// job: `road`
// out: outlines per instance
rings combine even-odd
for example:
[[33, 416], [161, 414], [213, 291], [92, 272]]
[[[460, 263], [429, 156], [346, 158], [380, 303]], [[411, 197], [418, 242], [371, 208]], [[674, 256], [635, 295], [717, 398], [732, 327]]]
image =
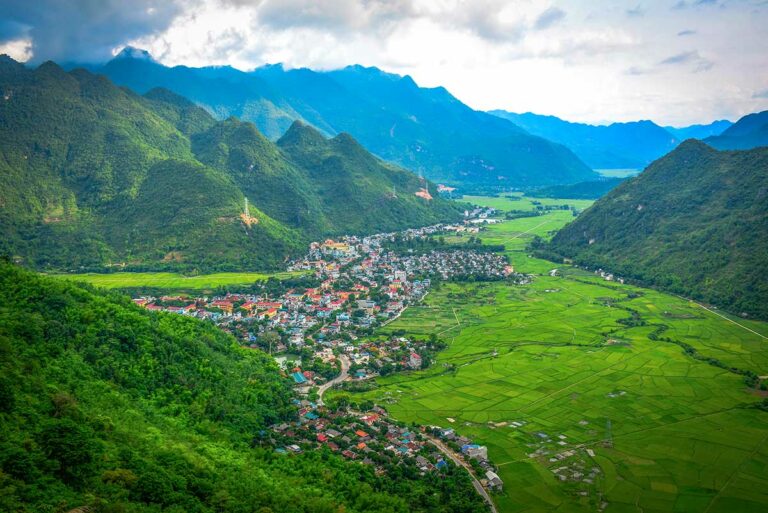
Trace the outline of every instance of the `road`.
[[475, 489], [486, 501], [492, 513], [498, 513], [496, 507], [486, 489], [481, 485], [472, 468], [464, 459], [460, 457], [451, 449], [444, 444], [438, 439], [427, 435], [428, 441], [449, 458], [456, 464], [464, 468], [469, 474], [472, 479]]
[[318, 397], [317, 406], [324, 406], [323, 399], [323, 395], [327, 390], [340, 383], [344, 381], [348, 376], [348, 371], [350, 367], [350, 361], [346, 355], [340, 355], [339, 359], [341, 363], [341, 371], [339, 375], [335, 378], [331, 380], [319, 387], [318, 392]]

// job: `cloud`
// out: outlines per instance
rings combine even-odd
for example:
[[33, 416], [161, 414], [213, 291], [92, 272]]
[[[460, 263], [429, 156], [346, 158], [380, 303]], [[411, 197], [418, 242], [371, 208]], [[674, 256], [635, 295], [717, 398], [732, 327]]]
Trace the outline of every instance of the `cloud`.
[[625, 12], [628, 17], [643, 17], [646, 13], [646, 9], [640, 4], [639, 4], [634, 7], [626, 10]]
[[534, 27], [539, 30], [542, 30], [550, 27], [558, 23], [566, 17], [565, 11], [553, 5], [541, 13], [536, 19], [534, 23]]
[[695, 51], [688, 51], [676, 54], [668, 57], [659, 62], [659, 65], [664, 66], [680, 65], [693, 64], [693, 72], [699, 72], [706, 71], [712, 68], [715, 64], [710, 61], [702, 57], [699, 52], [694, 50]]
[[694, 35], [697, 34], [697, 31], [693, 30], [685, 29], [687, 30], [683, 30], [677, 33], [677, 36], [681, 37]]
[[16, 0], [0, 0], [0, 42], [7, 43], [14, 40], [27, 39], [31, 41], [31, 52], [35, 61], [48, 60], [70, 60], [93, 61], [109, 57], [113, 48], [135, 38], [160, 32], [167, 28], [180, 11], [180, 6], [177, 1], [135, 0], [128, 2], [121, 0], [102, 0], [94, 1], [84, 0], [65, 2], [58, 0], [40, 0], [20, 2]]
[[756, 91], [752, 96], [752, 98], [757, 99], [768, 99], [768, 89], [765, 89], [761, 91]]

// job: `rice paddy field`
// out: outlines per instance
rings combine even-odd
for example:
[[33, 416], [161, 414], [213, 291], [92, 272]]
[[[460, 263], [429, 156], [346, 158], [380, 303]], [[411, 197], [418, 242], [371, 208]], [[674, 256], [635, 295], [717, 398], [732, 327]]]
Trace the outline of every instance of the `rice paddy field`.
[[161, 272], [120, 272], [108, 274], [91, 273], [75, 274], [61, 274], [55, 276], [91, 284], [95, 286], [112, 289], [141, 288], [154, 288], [166, 290], [179, 290], [192, 291], [213, 290], [218, 287], [227, 286], [249, 285], [255, 282], [273, 277], [280, 279], [301, 274], [288, 272], [274, 273], [243, 272], [233, 273], [227, 272], [193, 276], [185, 276], [177, 273]]
[[[543, 216], [518, 219], [494, 225], [480, 235], [485, 242], [504, 243], [517, 270], [535, 275], [528, 286], [503, 283], [445, 284], [430, 293], [422, 305], [411, 307], [385, 331], [404, 330], [415, 336], [436, 333], [450, 344], [430, 369], [378, 379], [378, 389], [352, 396], [351, 400], [370, 399], [383, 406], [398, 420], [451, 428], [488, 447], [490, 459], [498, 466], [505, 490], [493, 497], [501, 512], [563, 511], [654, 512], [768, 512], [768, 412], [756, 407], [765, 397], [746, 386], [741, 370], [768, 376], [768, 324], [734, 318], [680, 298], [647, 289], [607, 281], [589, 272], [528, 257], [524, 246], [535, 234], [544, 237], [572, 219], [570, 211], [556, 211]], [[467, 198], [503, 209], [519, 209], [523, 199]]]

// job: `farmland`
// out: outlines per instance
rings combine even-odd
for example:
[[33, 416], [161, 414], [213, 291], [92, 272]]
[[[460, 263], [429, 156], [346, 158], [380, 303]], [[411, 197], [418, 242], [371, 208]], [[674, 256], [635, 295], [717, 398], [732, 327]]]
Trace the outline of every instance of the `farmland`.
[[[765, 395], [746, 386], [743, 373], [768, 374], [768, 326], [764, 323], [725, 318], [692, 302], [648, 289], [606, 281], [590, 272], [529, 257], [523, 249], [534, 235], [545, 236], [572, 218], [570, 211], [554, 211], [541, 216], [517, 219], [492, 226], [480, 235], [485, 243], [504, 243], [517, 271], [535, 274], [532, 284], [519, 286], [502, 283], [443, 284], [420, 305], [411, 307], [385, 331], [403, 330], [412, 335], [437, 334], [449, 344], [429, 370], [380, 378], [377, 389], [350, 397], [352, 401], [368, 398], [382, 405], [398, 420], [452, 428], [489, 448], [490, 459], [497, 465], [506, 490], [494, 497], [501, 511], [764, 511], [768, 506], [768, 413], [756, 407]], [[527, 199], [492, 198], [487, 202], [500, 209], [519, 209]], [[553, 200], [574, 205], [572, 200]]]
[[161, 272], [119, 272], [108, 274], [91, 273], [77, 274], [63, 274], [55, 276], [88, 283], [97, 286], [110, 289], [115, 288], [154, 288], [166, 290], [187, 290], [194, 291], [211, 290], [221, 287], [244, 285], [249, 285], [256, 281], [263, 280], [274, 277], [279, 279], [297, 275], [297, 273], [263, 273], [251, 272], [233, 273], [227, 272], [193, 276], [185, 276], [177, 273]]

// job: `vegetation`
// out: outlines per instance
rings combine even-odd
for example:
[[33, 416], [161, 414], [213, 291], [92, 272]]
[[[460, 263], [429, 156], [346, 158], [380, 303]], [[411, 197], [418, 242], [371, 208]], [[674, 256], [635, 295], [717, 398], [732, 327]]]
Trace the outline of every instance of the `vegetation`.
[[[493, 496], [500, 511], [594, 511], [607, 502], [607, 511], [763, 511], [768, 503], [765, 469], [768, 464], [768, 419], [756, 376], [765, 375], [768, 368], [767, 324], [739, 319], [737, 325], [688, 301], [656, 291], [607, 281], [588, 271], [561, 264], [552, 276], [553, 264], [530, 256], [525, 246], [537, 236], [547, 240], [551, 232], [571, 221], [570, 212], [556, 210], [534, 218], [521, 218], [490, 226], [481, 239], [490, 243], [504, 242], [516, 270], [536, 275], [530, 284], [514, 285], [507, 283], [461, 284], [444, 283], [425, 298], [423, 305], [411, 306], [379, 335], [405, 332], [414, 337], [438, 336], [449, 344], [428, 370], [376, 379], [377, 386], [359, 393], [335, 390], [329, 400], [368, 401], [384, 406], [398, 420], [452, 428], [488, 448], [489, 455], [504, 483], [505, 492]], [[511, 201], [506, 198], [471, 198], [474, 203], [486, 203], [502, 210], [523, 208], [531, 202], [525, 197]], [[574, 453], [563, 459], [549, 459], [568, 450]]]
[[590, 268], [602, 267], [616, 274], [719, 306], [733, 312], [768, 319], [768, 283], [764, 275], [768, 250], [768, 214], [765, 196], [768, 162], [768, 148], [737, 152], [719, 152], [700, 142], [690, 140], [649, 167], [638, 177], [621, 184], [553, 238], [551, 244], [542, 248], [551, 257], [562, 255]]
[[3, 262], [0, 266], [0, 433], [0, 510], [11, 512], [58, 512], [86, 506], [95, 512], [338, 512], [478, 511], [482, 506], [465, 473], [457, 469], [421, 476], [397, 465], [389, 467], [387, 476], [377, 477], [370, 466], [345, 461], [325, 450], [280, 456], [269, 443], [271, 423], [296, 418], [290, 382], [279, 373], [275, 363], [262, 352], [240, 348], [234, 339], [208, 324], [171, 314], [154, 314], [135, 307], [127, 297], [45, 277]]
[[[0, 252], [37, 269], [103, 271], [107, 265], [135, 271], [167, 271], [202, 272], [276, 269], [289, 257], [304, 251], [308, 240], [341, 233], [389, 230], [457, 219], [460, 206], [438, 197], [435, 186], [370, 155], [346, 134], [329, 141], [310, 129], [297, 125], [279, 147], [264, 138], [252, 124], [230, 119], [219, 122], [198, 106], [166, 90], [152, 90], [143, 98], [81, 68], [67, 73], [51, 61], [31, 70], [6, 57], [0, 63], [0, 85], [8, 98], [0, 104], [2, 155], [0, 162]], [[435, 199], [427, 201], [413, 195], [424, 186]], [[245, 198], [249, 200], [250, 219], [243, 219]]]
[[600, 180], [590, 181], [569, 185], [556, 185], [537, 189], [526, 192], [526, 196], [535, 197], [558, 198], [587, 199], [595, 200], [603, 196], [623, 181], [623, 178], [604, 178]]

